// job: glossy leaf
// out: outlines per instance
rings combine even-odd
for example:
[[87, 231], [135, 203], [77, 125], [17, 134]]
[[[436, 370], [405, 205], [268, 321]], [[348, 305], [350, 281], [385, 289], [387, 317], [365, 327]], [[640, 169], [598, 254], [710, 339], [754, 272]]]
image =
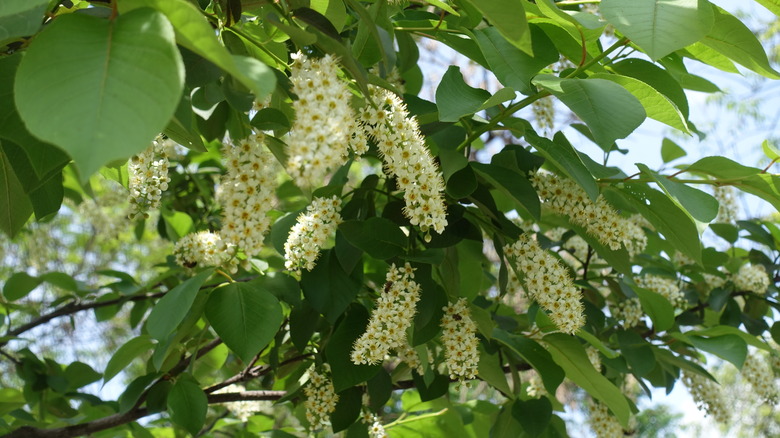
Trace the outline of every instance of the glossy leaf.
[[10, 237], [15, 236], [22, 228], [33, 212], [33, 207], [31, 201], [26, 195], [22, 186], [10, 162], [3, 149], [0, 147], [0, 229]]
[[407, 239], [398, 226], [398, 225], [387, 219], [377, 217], [373, 217], [363, 221], [346, 221], [339, 225], [339, 229], [347, 240], [354, 246], [363, 250], [373, 257], [380, 259], [387, 259], [402, 254], [406, 245]]
[[483, 14], [503, 36], [506, 40], [519, 49], [533, 56], [533, 51], [529, 29], [525, 11], [521, 0], [496, 0], [487, 2], [476, 0], [464, 0], [471, 4]]
[[29, 36], [35, 34], [40, 28], [49, 0], [4, 0], [0, 5], [0, 43], [4, 41], [24, 36]]
[[200, 288], [203, 284], [213, 273], [213, 269], [208, 269], [186, 280], [168, 292], [156, 303], [149, 316], [146, 325], [148, 333], [155, 339], [161, 342], [165, 341], [167, 338], [184, 319], [191, 307]]
[[683, 149], [673, 141], [665, 137], [662, 141], [661, 152], [662, 160], [666, 163], [670, 162], [687, 155], [684, 149]]
[[713, 26], [713, 16], [709, 2], [705, 0], [603, 0], [600, 5], [600, 11], [613, 26], [640, 47], [654, 60], [658, 59], [676, 50], [697, 42], [705, 36]]
[[599, 189], [593, 176], [582, 161], [581, 158], [561, 132], [557, 133], [552, 141], [546, 138], [539, 136], [532, 132], [526, 132], [524, 136], [527, 141], [567, 176], [579, 184], [591, 200], [595, 201], [599, 195]]
[[627, 90], [616, 83], [602, 79], [561, 79], [551, 75], [540, 75], [534, 80], [535, 84], [546, 89], [556, 96], [586, 123], [592, 132], [597, 144], [607, 146], [613, 144], [615, 140], [625, 138], [630, 134], [644, 121], [646, 114], [642, 104]]
[[674, 323], [674, 308], [668, 300], [659, 294], [645, 289], [637, 287], [633, 289], [640, 301], [643, 310], [649, 316], [653, 323], [655, 332], [661, 332], [670, 329]]
[[561, 334], [549, 334], [543, 338], [550, 353], [557, 364], [565, 370], [567, 377], [593, 397], [607, 405], [623, 427], [627, 427], [631, 412], [626, 398], [620, 390], [604, 376], [597, 372], [588, 359], [584, 348], [575, 338]]
[[[180, 55], [175, 45], [173, 30], [164, 15], [148, 9], [139, 9], [109, 21], [85, 15], [71, 14], [60, 17], [36, 37], [19, 66], [15, 88], [17, 108], [28, 129], [38, 137], [62, 147], [71, 155], [85, 180], [100, 167], [111, 160], [124, 159], [147, 148], [154, 137], [166, 127], [176, 108], [183, 88], [184, 71]], [[80, 59], [77, 64], [70, 61], [74, 58]], [[72, 118], [71, 114], [80, 114], [79, 118]]]
[[673, 201], [690, 213], [692, 217], [701, 222], [709, 222], [715, 219], [718, 213], [719, 203], [714, 197], [698, 189], [665, 177], [651, 170], [644, 164], [638, 163], [637, 166], [643, 173], [653, 179]]
[[273, 339], [283, 320], [282, 309], [277, 299], [267, 291], [262, 288], [255, 282], [248, 283], [231, 283], [216, 289], [212, 292], [206, 304], [205, 311], [206, 316], [214, 329], [228, 347], [241, 358], [244, 363], [249, 363], [254, 355], [260, 352]]
[[198, 433], [205, 423], [205, 419], [208, 407], [208, 401], [205, 394], [198, 384], [189, 379], [183, 378], [179, 378], [173, 386], [170, 391], [167, 398], [167, 405], [170, 412], [172, 421], [194, 435]]
[[439, 120], [445, 122], [456, 122], [461, 117], [472, 114], [479, 110], [483, 103], [490, 98], [490, 93], [486, 90], [474, 88], [465, 83], [460, 72], [460, 68], [456, 66], [450, 66], [444, 75], [436, 91], [436, 99], [439, 112]]
[[539, 217], [541, 213], [541, 208], [538, 197], [530, 182], [524, 176], [498, 165], [471, 162], [469, 166], [480, 176], [489, 182], [496, 188], [504, 192], [520, 206], [535, 217]]
[[108, 382], [120, 372], [126, 368], [131, 362], [142, 354], [151, 350], [154, 345], [153, 339], [147, 335], [141, 335], [131, 339], [121, 346], [111, 358], [106, 366], [103, 377], [104, 381], [104, 385]]

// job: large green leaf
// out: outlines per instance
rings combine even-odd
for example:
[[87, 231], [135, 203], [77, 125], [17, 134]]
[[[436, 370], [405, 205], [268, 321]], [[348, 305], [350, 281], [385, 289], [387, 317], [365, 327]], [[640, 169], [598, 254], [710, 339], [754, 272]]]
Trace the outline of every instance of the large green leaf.
[[745, 166], [724, 157], [713, 156], [703, 158], [689, 166], [686, 170], [693, 173], [708, 175], [717, 178], [723, 183], [732, 185], [747, 193], [753, 194], [771, 203], [776, 209], [780, 210], [780, 178], [777, 174], [762, 173], [761, 169]]
[[240, 357], [245, 363], [249, 363], [254, 355], [260, 352], [273, 339], [283, 320], [282, 308], [275, 296], [263, 289], [255, 282], [247, 283], [230, 283], [213, 291], [206, 304], [205, 314], [214, 329], [228, 347]]
[[695, 219], [702, 222], [709, 222], [715, 219], [717, 215], [719, 207], [718, 201], [711, 195], [700, 190], [678, 182], [660, 175], [641, 163], [637, 163], [637, 167], [646, 175], [653, 179], [672, 200], [687, 211]]
[[552, 41], [538, 26], [530, 26], [533, 46], [533, 56], [526, 53], [516, 48], [504, 38], [495, 27], [487, 27], [474, 31], [475, 38], [491, 70], [500, 82], [506, 86], [513, 88], [528, 96], [536, 91], [531, 84], [531, 79], [541, 70], [556, 61], [559, 55]]
[[4, 41], [19, 37], [32, 35], [40, 29], [49, 0], [3, 0], [0, 4], [0, 44]]
[[334, 387], [337, 392], [369, 380], [381, 369], [381, 365], [356, 365], [350, 360], [352, 348], [355, 342], [364, 332], [369, 320], [369, 315], [365, 308], [357, 304], [352, 304], [336, 327], [325, 347], [325, 354], [331, 367]]
[[154, 344], [153, 339], [147, 335], [141, 335], [129, 340], [118, 349], [111, 358], [106, 366], [103, 377], [104, 379], [104, 385], [125, 368], [135, 359], [144, 353], [149, 351]]
[[633, 289], [639, 299], [643, 310], [652, 320], [655, 332], [658, 333], [670, 329], [674, 323], [674, 308], [668, 299], [657, 293], [643, 288], [635, 287]]
[[674, 128], [686, 133], [691, 133], [684, 115], [678, 107], [667, 97], [649, 85], [642, 81], [631, 77], [613, 74], [593, 74], [591, 78], [605, 79], [617, 83], [627, 90], [637, 98], [644, 108], [647, 116]]
[[753, 71], [769, 78], [776, 79], [780, 78], [780, 74], [771, 66], [762, 45], [753, 32], [738, 19], [721, 8], [711, 5], [715, 19], [714, 26], [702, 41], [702, 43], [734, 61]]
[[32, 42], [19, 66], [14, 90], [19, 113], [30, 131], [40, 138], [62, 147], [72, 156], [85, 180], [100, 167], [111, 160], [124, 159], [147, 148], [154, 137], [166, 127], [178, 104], [184, 84], [184, 70], [180, 55], [175, 45], [173, 29], [162, 13], [147, 9], [138, 9], [113, 20], [106, 20], [87, 15], [71, 14], [59, 17]]
[[271, 69], [260, 61], [249, 57], [233, 55], [220, 43], [214, 30], [201, 11], [190, 2], [183, 0], [124, 0], [118, 4], [121, 11], [145, 7], [152, 8], [164, 13], [175, 29], [177, 42], [183, 46], [215, 64], [233, 76], [253, 92], [257, 100], [262, 100], [272, 92], [276, 83], [276, 78]]
[[167, 338], [184, 319], [191, 307], [200, 288], [206, 280], [212, 273], [214, 269], [208, 269], [186, 280], [165, 294], [156, 304], [148, 317], [146, 326], [149, 333], [153, 338], [161, 342], [166, 340]]
[[535, 341], [522, 336], [511, 334], [502, 329], [496, 328], [492, 333], [493, 338], [508, 347], [534, 368], [539, 373], [545, 387], [549, 393], [554, 394], [558, 387], [564, 379], [565, 375], [564, 369], [558, 366], [547, 350]]
[[747, 342], [737, 335], [733, 334], [726, 334], [719, 336], [706, 337], [677, 333], [671, 333], [672, 337], [694, 346], [698, 349], [711, 353], [734, 364], [737, 368], [741, 369], [748, 353]]
[[170, 410], [171, 420], [188, 431], [194, 436], [200, 431], [204, 424], [208, 407], [208, 400], [206, 395], [202, 389], [186, 375], [179, 378], [175, 383], [168, 394], [167, 401], [168, 409]]
[[628, 426], [628, 422], [631, 412], [628, 402], [620, 389], [598, 372], [591, 364], [583, 346], [578, 342], [577, 338], [561, 334], [549, 334], [543, 338], [553, 359], [566, 373], [567, 377], [593, 397], [606, 404], [624, 428]]
[[658, 59], [674, 51], [685, 47], [702, 39], [713, 26], [713, 16], [710, 3], [706, 0], [602, 0], [600, 10], [606, 19], [618, 30], [640, 47], [654, 60]]
[[494, 0], [490, 1], [474, 0], [464, 0], [472, 5], [481, 12], [488, 21], [490, 21], [506, 40], [519, 49], [533, 56], [533, 50], [531, 42], [531, 37], [522, 0]]
[[439, 113], [439, 120], [443, 122], [456, 122], [463, 116], [473, 114], [478, 111], [482, 104], [490, 98], [490, 93], [483, 89], [474, 88], [465, 83], [459, 67], [455, 66], [450, 66], [444, 75], [436, 91], [436, 102]]
[[403, 253], [408, 239], [401, 230], [398, 225], [387, 219], [378, 217], [373, 217], [363, 221], [354, 220], [350, 221], [346, 221], [339, 225], [339, 229], [347, 240], [354, 246], [363, 250], [373, 257], [380, 259], [388, 259]]
[[33, 208], [29, 198], [27, 197], [21, 184], [10, 162], [3, 149], [4, 148], [0, 148], [0, 229], [10, 237], [15, 236], [22, 228], [33, 212]]
[[531, 184], [526, 177], [515, 172], [507, 168], [494, 164], [488, 164], [475, 162], [471, 162], [470, 165], [473, 170], [497, 189], [503, 192], [517, 203], [534, 217], [538, 218], [541, 214], [541, 206], [536, 192]]
[[693, 259], [698, 263], [701, 263], [701, 245], [697, 227], [691, 216], [677, 205], [665, 194], [649, 187], [636, 184], [629, 184], [621, 190], [606, 189], [614, 193], [618, 193], [627, 200], [676, 248]]
[[631, 93], [621, 86], [613, 82], [602, 79], [561, 79], [552, 75], [540, 75], [535, 78], [534, 83], [546, 89], [556, 96], [586, 123], [592, 132], [596, 143], [605, 147], [613, 144], [615, 140], [625, 138], [630, 134], [644, 121], [646, 114], [642, 105]]
[[770, 11], [776, 15], [780, 16], [780, 0], [756, 0], [757, 2], [765, 7]]
[[638, 58], [628, 58], [620, 61], [611, 65], [611, 70], [623, 76], [629, 76], [640, 80], [646, 83], [670, 99], [677, 107], [687, 120], [689, 113], [689, 107], [686, 94], [679, 81], [667, 71], [655, 64], [646, 60]]
[[335, 322], [354, 299], [361, 287], [362, 281], [363, 266], [359, 263], [354, 264], [351, 272], [347, 273], [339, 262], [336, 252], [331, 249], [323, 253], [312, 271], [303, 271], [301, 278], [301, 285], [304, 295], [311, 307], [318, 311], [331, 322]]

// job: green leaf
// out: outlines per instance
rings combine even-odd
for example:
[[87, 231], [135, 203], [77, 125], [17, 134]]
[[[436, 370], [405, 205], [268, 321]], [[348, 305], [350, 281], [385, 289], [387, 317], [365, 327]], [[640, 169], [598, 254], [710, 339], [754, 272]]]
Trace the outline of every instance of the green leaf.
[[717, 156], [709, 156], [699, 160], [687, 167], [686, 172], [698, 173], [713, 176], [719, 179], [732, 179], [736, 180], [746, 178], [760, 173], [761, 169], [745, 166], [725, 157]]
[[205, 420], [208, 407], [208, 400], [206, 395], [202, 389], [192, 380], [180, 377], [173, 386], [168, 394], [167, 401], [168, 408], [173, 422], [182, 427], [194, 435], [198, 434], [205, 423]]
[[508, 347], [532, 366], [540, 375], [546, 390], [550, 393], [554, 394], [566, 375], [563, 369], [557, 365], [548, 351], [538, 343], [525, 337], [511, 334], [501, 329], [497, 328], [493, 331], [493, 338]]
[[168, 337], [184, 319], [191, 307], [200, 288], [213, 272], [213, 269], [208, 269], [184, 281], [169, 291], [157, 302], [149, 315], [146, 324], [147, 330], [151, 337], [161, 342], [165, 341]]
[[721, 182], [732, 185], [744, 192], [757, 196], [771, 203], [775, 208], [780, 210], [780, 176], [768, 173], [761, 173], [761, 169], [744, 166], [729, 159], [715, 156], [717, 157], [705, 157], [688, 167], [685, 171], [717, 177]]
[[656, 361], [650, 344], [636, 332], [623, 330], [618, 330], [617, 335], [618, 341], [622, 355], [625, 359], [634, 374], [638, 377], [642, 377], [648, 374], [656, 365]]
[[356, 263], [353, 267], [351, 273], [345, 272], [338, 260], [336, 253], [331, 250], [323, 252], [317, 264], [312, 271], [303, 271], [301, 277], [301, 286], [305, 297], [311, 306], [326, 317], [331, 323], [335, 322], [354, 299], [361, 288], [363, 268], [362, 264]]
[[771, 160], [776, 160], [780, 159], [780, 151], [774, 144], [769, 142], [767, 139], [762, 142], [762, 149], [765, 155]]
[[276, 84], [276, 78], [271, 69], [256, 59], [231, 54], [219, 41], [211, 25], [205, 17], [202, 11], [186, 0], [124, 0], [118, 3], [121, 12], [137, 8], [149, 7], [164, 13], [175, 29], [177, 42], [183, 46], [215, 64], [233, 76], [253, 92], [257, 100], [262, 100], [272, 92]]
[[338, 392], [369, 380], [381, 369], [380, 365], [354, 365], [350, 358], [352, 347], [357, 339], [361, 336], [368, 324], [369, 315], [365, 308], [357, 304], [353, 304], [347, 311], [344, 317], [336, 327], [325, 347], [325, 354], [331, 367], [334, 389]]
[[714, 16], [714, 24], [702, 43], [747, 68], [766, 77], [773, 79], [780, 79], [780, 74], [770, 64], [762, 45], [753, 32], [738, 19], [721, 8], [711, 5]]
[[330, 416], [331, 420], [332, 429], [334, 433], [347, 429], [350, 426], [357, 420], [360, 415], [362, 404], [363, 391], [358, 387], [352, 387], [338, 393], [339, 399], [336, 405], [335, 410]]
[[480, 11], [484, 16], [501, 34], [508, 41], [517, 48], [528, 54], [533, 56], [533, 51], [531, 37], [522, 0], [495, 0], [491, 1], [471, 0], [463, 0]]
[[262, 288], [255, 282], [247, 283], [231, 283], [214, 290], [207, 301], [205, 311], [206, 316], [216, 332], [230, 349], [239, 356], [244, 363], [249, 363], [253, 357], [269, 344], [279, 329], [283, 319], [282, 309], [277, 299], [270, 293]]
[[768, 351], [774, 351], [767, 344], [756, 337], [735, 327], [723, 325], [716, 326], [699, 330], [694, 330], [684, 333], [688, 336], [693, 336], [714, 337], [728, 335], [735, 335], [740, 337], [749, 345]]
[[187, 214], [183, 212], [166, 209], [162, 209], [161, 213], [165, 223], [168, 236], [170, 240], [177, 240], [194, 231], [194, 223], [191, 217]]
[[443, 122], [457, 122], [461, 117], [477, 112], [484, 102], [489, 99], [491, 95], [488, 91], [471, 87], [464, 82], [459, 66], [450, 66], [444, 75], [436, 91], [436, 103], [439, 113], [439, 120]]
[[39, 285], [43, 280], [37, 277], [33, 277], [24, 272], [19, 272], [14, 274], [9, 278], [6, 281], [3, 288], [3, 296], [10, 301], [14, 301], [23, 298]]
[[605, 189], [613, 193], [618, 193], [630, 202], [632, 206], [654, 226], [673, 246], [699, 263], [701, 263], [701, 244], [697, 227], [690, 215], [679, 207], [668, 197], [663, 193], [649, 187], [636, 184], [630, 184], [620, 190], [609, 188]]
[[748, 352], [746, 341], [739, 336], [732, 334], [727, 334], [719, 336], [708, 337], [694, 336], [681, 336], [673, 333], [672, 336], [692, 345], [698, 349], [711, 353], [734, 364], [739, 369], [741, 369]]
[[668, 300], [659, 294], [639, 287], [634, 287], [633, 290], [639, 298], [642, 308], [652, 321], [656, 332], [661, 332], [670, 329], [674, 324], [674, 308]]
[[314, 10], [318, 12], [327, 18], [335, 28], [337, 32], [341, 32], [343, 29], [348, 17], [346, 9], [343, 0], [311, 0], [310, 6]]
[[561, 334], [549, 334], [542, 339], [548, 346], [548, 350], [555, 362], [564, 369], [567, 377], [593, 397], [606, 404], [624, 428], [628, 427], [628, 423], [631, 412], [629, 405], [624, 395], [615, 385], [602, 375], [591, 365], [584, 348], [574, 337]]
[[4, 0], [0, 4], [0, 45], [4, 41], [20, 37], [33, 35], [40, 29], [49, 0]]
[[531, 85], [531, 80], [538, 72], [558, 59], [558, 53], [551, 39], [537, 26], [531, 25], [531, 29], [533, 48], [533, 56], [526, 53], [516, 48], [503, 37], [495, 27], [486, 27], [474, 31], [475, 38], [491, 70], [502, 84], [515, 89], [526, 95], [534, 94], [536, 88]]
[[64, 372], [64, 376], [68, 382], [70, 390], [75, 390], [101, 379], [102, 375], [94, 370], [93, 368], [83, 362], [75, 361], [68, 365]]
[[713, 28], [713, 16], [710, 4], [707, 0], [603, 0], [600, 5], [600, 11], [608, 22], [637, 45], [655, 61], [676, 50], [683, 48], [700, 40]]
[[660, 175], [641, 163], [637, 163], [637, 167], [645, 174], [655, 181], [672, 200], [679, 206], [688, 211], [693, 218], [702, 222], [709, 222], [715, 219], [717, 215], [719, 207], [718, 201], [712, 196], [700, 190], [672, 180]]
[[649, 85], [642, 81], [631, 77], [613, 74], [597, 73], [589, 77], [593, 78], [604, 79], [617, 83], [627, 90], [637, 98], [644, 108], [647, 116], [662, 123], [689, 134], [690, 130], [684, 115], [677, 107], [673, 101]]
[[531, 437], [538, 437], [543, 433], [550, 423], [552, 416], [552, 405], [549, 399], [545, 397], [523, 401], [524, 400], [517, 400], [512, 407], [512, 414], [522, 426], [525, 433]]
[[103, 377], [104, 381], [104, 385], [120, 372], [126, 368], [132, 361], [142, 354], [150, 350], [156, 344], [149, 335], [141, 335], [131, 339], [121, 346], [111, 358], [106, 366]]
[[478, 372], [479, 377], [501, 392], [508, 397], [513, 398], [514, 396], [508, 383], [498, 354], [488, 354], [482, 346], [480, 345]]
[[534, 217], [537, 218], [541, 216], [541, 205], [537, 194], [532, 185], [525, 176], [504, 167], [494, 164], [488, 164], [475, 162], [471, 162], [470, 165], [473, 170], [497, 189], [503, 192]]
[[161, 13], [147, 9], [139, 9], [109, 21], [86, 15], [70, 14], [61, 16], [35, 38], [18, 68], [15, 90], [17, 108], [28, 129], [38, 137], [62, 147], [70, 154], [79, 168], [82, 182], [108, 161], [126, 158], [147, 148], [154, 137], [166, 127], [178, 104], [184, 86], [184, 67], [174, 41], [173, 29]]
[[686, 151], [678, 145], [673, 141], [667, 138], [662, 139], [661, 152], [662, 159], [664, 163], [668, 163], [679, 158], [683, 157], [687, 155]]
[[[655, 64], [646, 60], [638, 58], [629, 58], [620, 61], [612, 65], [611, 69], [617, 73], [624, 76], [630, 76], [646, 83], [666, 96], [675, 104], [687, 121], [689, 113], [689, 106], [686, 94], [680, 82], [669, 72]], [[680, 66], [684, 69], [684, 65], [679, 57]]]
[[594, 201], [599, 197], [599, 188], [593, 176], [584, 163], [576, 151], [561, 132], [556, 133], [553, 140], [541, 137], [530, 131], [525, 131], [524, 138], [558, 169], [582, 187], [590, 199]]
[[4, 149], [0, 148], [0, 229], [10, 237], [14, 237], [23, 227], [33, 212], [33, 207], [30, 200], [26, 195], [22, 186], [9, 160], [5, 153]]
[[757, 2], [763, 6], [776, 15], [780, 16], [780, 0], [756, 0]]
[[9, 388], [2, 388], [0, 391], [0, 415], [5, 415], [10, 412], [22, 407], [27, 403], [23, 393], [17, 389]]
[[642, 105], [631, 93], [621, 86], [613, 82], [602, 79], [561, 79], [551, 75], [540, 75], [535, 78], [534, 83], [546, 89], [556, 96], [586, 123], [592, 132], [596, 143], [604, 147], [610, 146], [618, 139], [625, 138], [630, 134], [644, 121], [646, 114]]
[[379, 259], [385, 260], [399, 255], [403, 253], [407, 243], [407, 238], [397, 225], [393, 222], [387, 219], [378, 217], [372, 217], [364, 221], [353, 220], [351, 221], [346, 221], [339, 225], [339, 229], [350, 243], [356, 247], [361, 249], [373, 257]]

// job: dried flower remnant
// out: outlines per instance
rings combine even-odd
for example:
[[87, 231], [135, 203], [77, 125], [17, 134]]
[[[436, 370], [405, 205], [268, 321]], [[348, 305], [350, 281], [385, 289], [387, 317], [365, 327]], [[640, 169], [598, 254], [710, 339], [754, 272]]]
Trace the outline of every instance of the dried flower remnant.
[[148, 211], [160, 208], [162, 192], [167, 190], [170, 179], [168, 175], [169, 163], [168, 156], [166, 151], [169, 147], [168, 143], [174, 143], [170, 140], [159, 137], [154, 140], [149, 148], [131, 158], [128, 165], [128, 171], [129, 177], [128, 182], [130, 210], [128, 216], [129, 220], [144, 219], [149, 217]]
[[406, 330], [411, 326], [416, 310], [416, 304], [420, 298], [420, 287], [414, 280], [414, 269], [407, 263], [404, 267], [398, 268], [392, 264], [386, 276], [386, 284], [373, 310], [365, 333], [355, 342], [351, 355], [352, 362], [356, 364], [377, 364], [384, 360], [390, 350], [403, 349], [408, 344]]
[[274, 157], [264, 146], [264, 134], [258, 133], [236, 143], [227, 142], [222, 151], [226, 161], [227, 174], [223, 176], [216, 196], [223, 209], [221, 235], [226, 241], [242, 250], [248, 258], [259, 254], [263, 246], [264, 236], [271, 224], [271, 217], [267, 214], [275, 204], [275, 183], [278, 166]]
[[296, 223], [292, 228], [284, 245], [285, 251], [285, 268], [298, 272], [303, 268], [309, 271], [313, 269], [322, 247], [330, 236], [334, 234], [337, 227], [342, 221], [340, 214], [341, 201], [337, 196], [330, 198], [315, 198], [307, 208], [307, 211], [299, 216]]
[[471, 318], [466, 298], [460, 298], [456, 303], [445, 306], [441, 324], [442, 330], [442, 340], [445, 356], [445, 362], [450, 374], [450, 379], [457, 379], [461, 381], [476, 378], [479, 360], [478, 341], [476, 334], [476, 325]]
[[293, 56], [292, 73], [290, 79], [293, 91], [299, 98], [292, 103], [296, 116], [287, 138], [289, 160], [286, 165], [287, 171], [298, 185], [304, 187], [315, 187], [321, 184], [329, 173], [346, 162], [351, 151], [356, 155], [362, 155], [367, 149], [367, 138], [358, 123], [357, 115], [350, 105], [352, 95], [349, 90], [346, 82], [339, 77], [340, 68], [336, 59], [330, 55], [317, 59], [299, 53]]
[[367, 133], [374, 139], [385, 162], [385, 172], [395, 176], [400, 189], [404, 191], [405, 206], [403, 212], [412, 225], [419, 226], [427, 240], [430, 240], [430, 230], [442, 233], [447, 225], [446, 210], [443, 194], [444, 190], [444, 179], [427, 148], [415, 118], [410, 116], [403, 101], [392, 92], [373, 86], [371, 99], [377, 104], [376, 108], [367, 105], [363, 113], [363, 123]]
[[585, 323], [584, 310], [579, 290], [575, 287], [565, 267], [554, 257], [540, 247], [538, 243], [527, 234], [523, 234], [515, 244], [505, 246], [504, 251], [507, 256], [516, 263], [517, 271], [524, 276], [525, 288], [541, 307], [548, 311], [552, 321], [562, 332], [570, 334], [576, 333]]

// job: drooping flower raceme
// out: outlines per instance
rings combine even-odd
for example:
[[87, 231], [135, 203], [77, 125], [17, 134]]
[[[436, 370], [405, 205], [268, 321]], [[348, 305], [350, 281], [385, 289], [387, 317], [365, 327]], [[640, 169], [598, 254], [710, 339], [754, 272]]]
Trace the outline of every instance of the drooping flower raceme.
[[223, 208], [221, 236], [229, 243], [243, 250], [247, 257], [255, 257], [262, 250], [264, 235], [271, 226], [271, 217], [267, 214], [275, 204], [274, 188], [278, 166], [274, 157], [264, 146], [264, 134], [258, 133], [236, 143], [230, 142], [226, 143], [223, 150], [227, 172], [223, 177], [217, 193], [217, 199]]
[[699, 409], [705, 412], [718, 422], [724, 424], [728, 423], [729, 419], [729, 411], [722, 393], [720, 386], [716, 383], [702, 375], [683, 370], [682, 381], [688, 389], [696, 404]]
[[764, 361], [762, 356], [755, 352], [749, 352], [741, 370], [741, 374], [750, 384], [758, 396], [768, 403], [775, 404], [778, 398], [778, 393], [773, 373], [766, 362]]
[[163, 191], [167, 190], [170, 179], [168, 175], [169, 163], [166, 149], [170, 146], [166, 143], [174, 143], [170, 140], [159, 137], [152, 142], [149, 148], [131, 158], [128, 165], [128, 180], [130, 211], [127, 217], [131, 220], [149, 217], [149, 210], [160, 208], [161, 195]]
[[504, 247], [505, 254], [516, 263], [517, 271], [524, 276], [525, 285], [532, 298], [538, 302], [540, 306], [549, 312], [551, 320], [564, 333], [573, 334], [584, 325], [585, 319], [583, 313], [584, 307], [580, 299], [580, 293], [573, 283], [566, 268], [554, 257], [540, 247], [538, 243], [527, 234], [523, 234], [515, 244]]
[[386, 276], [386, 282], [370, 318], [368, 325], [364, 334], [355, 342], [351, 355], [352, 362], [356, 364], [377, 364], [384, 360], [390, 350], [397, 350], [408, 345], [406, 330], [411, 326], [416, 310], [416, 304], [420, 298], [420, 287], [414, 280], [413, 268], [407, 263], [403, 268], [397, 268], [393, 263]]
[[299, 216], [296, 223], [292, 228], [285, 243], [285, 267], [290, 270], [300, 272], [301, 268], [311, 271], [314, 267], [321, 248], [328, 238], [335, 233], [337, 227], [342, 221], [340, 214], [341, 201], [337, 196], [330, 198], [315, 198], [307, 208], [307, 211]]
[[412, 225], [419, 226], [429, 240], [431, 230], [442, 233], [447, 224], [446, 209], [443, 196], [444, 180], [427, 148], [415, 118], [410, 117], [405, 105], [400, 98], [391, 92], [377, 87], [371, 87], [372, 98], [378, 107], [367, 106], [363, 113], [363, 121], [366, 131], [376, 142], [378, 148], [384, 159], [386, 172], [396, 177], [399, 188], [404, 191], [405, 206], [404, 213]]
[[326, 426], [330, 423], [329, 415], [334, 412], [338, 401], [339, 397], [335, 392], [332, 382], [324, 373], [318, 373], [313, 366], [309, 371], [309, 382], [304, 388], [304, 392], [307, 398], [304, 404], [306, 408], [306, 417], [310, 424], [310, 430], [316, 430]]
[[300, 187], [315, 187], [321, 184], [330, 172], [347, 161], [350, 151], [357, 155], [363, 154], [367, 149], [366, 135], [359, 126], [356, 113], [350, 106], [351, 94], [345, 81], [339, 77], [340, 69], [337, 61], [331, 54], [317, 60], [298, 52], [293, 58], [290, 80], [292, 84], [292, 90], [299, 98], [292, 103], [296, 116], [287, 139], [288, 155], [287, 171]]
[[736, 200], [735, 191], [733, 186], [716, 186], [714, 189], [714, 196], [719, 203], [719, 207], [717, 216], [713, 222], [718, 223], [735, 223], [739, 212], [739, 207]]
[[633, 297], [620, 302], [612, 311], [613, 316], [617, 319], [622, 320], [622, 326], [628, 329], [636, 326], [640, 323], [641, 319], [644, 315], [639, 298]]
[[[250, 417], [264, 408], [264, 403], [260, 401], [250, 400], [242, 400], [240, 401], [230, 402], [226, 404], [228, 410], [238, 419], [243, 422], [247, 422]], [[216, 393], [237, 393], [244, 392], [247, 390], [243, 385], [232, 384], [215, 392]]]
[[573, 223], [584, 227], [589, 234], [597, 238], [600, 242], [614, 250], [618, 250], [624, 245], [632, 256], [642, 251], [646, 245], [646, 237], [642, 228], [630, 220], [619, 215], [611, 205], [600, 195], [594, 203], [588, 196], [584, 190], [572, 180], [562, 178], [547, 172], [540, 171], [531, 176], [531, 181], [543, 201], [557, 214], [568, 215]]
[[732, 281], [736, 289], [742, 291], [749, 291], [761, 295], [765, 294], [770, 283], [769, 278], [763, 265], [744, 264], [740, 268], [738, 272], [732, 276]]
[[635, 279], [636, 284], [640, 287], [647, 289], [659, 294], [665, 298], [677, 309], [682, 309], [687, 305], [687, 301], [676, 280], [655, 275], [645, 275]]
[[444, 313], [441, 323], [442, 331], [441, 335], [445, 356], [445, 362], [450, 373], [450, 378], [459, 380], [472, 379], [476, 376], [479, 359], [478, 342], [476, 335], [476, 325], [471, 318], [466, 298], [460, 298], [457, 302], [443, 307]]
[[237, 268], [234, 257], [235, 249], [232, 245], [224, 241], [219, 234], [207, 231], [203, 231], [195, 233], [191, 233], [181, 238], [176, 244], [174, 250], [174, 254], [179, 265], [189, 268], [200, 267], [226, 267], [233, 273]]
[[590, 425], [597, 438], [618, 438], [623, 436], [623, 431], [622, 427], [616, 418], [610, 414], [606, 405], [593, 400], [588, 406], [590, 417]]

